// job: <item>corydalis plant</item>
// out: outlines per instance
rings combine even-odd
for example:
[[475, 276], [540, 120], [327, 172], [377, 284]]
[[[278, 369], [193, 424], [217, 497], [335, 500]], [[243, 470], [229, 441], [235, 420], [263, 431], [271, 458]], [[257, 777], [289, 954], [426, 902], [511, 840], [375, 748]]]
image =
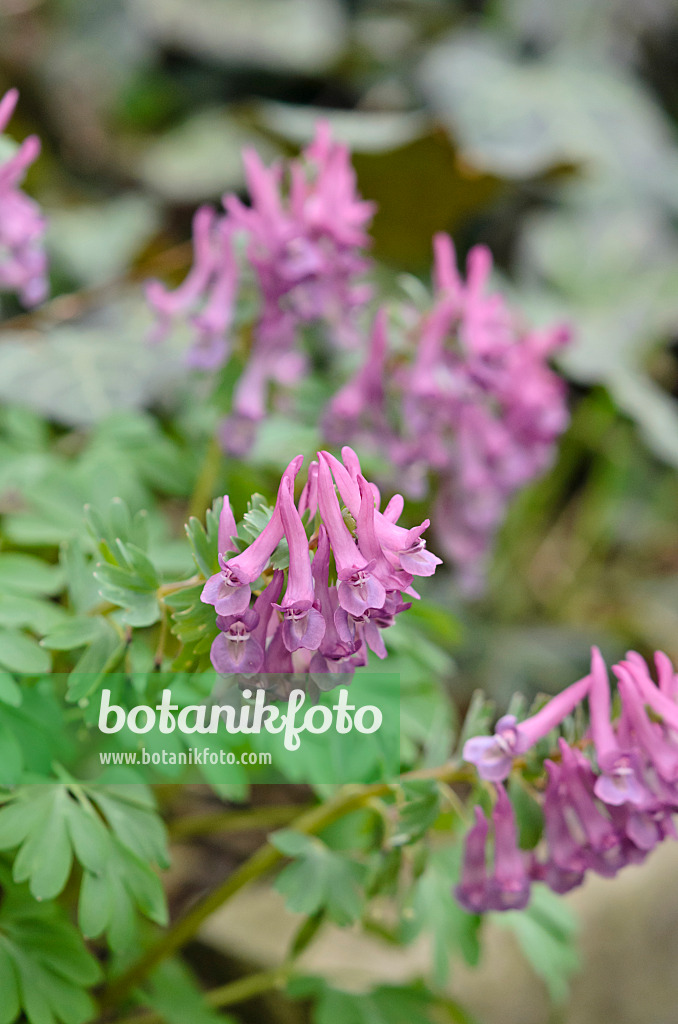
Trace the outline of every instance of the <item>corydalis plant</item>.
[[[398, 495], [380, 512], [380, 492], [364, 478], [356, 452], [344, 447], [341, 461], [324, 451], [309, 465], [308, 477], [297, 506], [294, 500], [294, 483], [304, 458], [295, 457], [283, 473], [272, 515], [257, 537], [241, 552], [236, 545], [237, 528], [228, 497], [223, 500], [219, 526], [219, 572], [209, 578], [202, 592], [202, 601], [215, 606], [219, 633], [211, 648], [211, 662], [220, 673], [352, 673], [355, 667], [367, 664], [369, 649], [382, 659], [387, 653], [381, 631], [392, 625], [397, 615], [411, 606], [401, 595], [417, 596], [412, 587], [414, 576], [431, 576], [441, 560], [427, 550], [422, 536], [430, 521], [410, 529], [397, 525], [404, 503]], [[278, 547], [285, 540], [290, 554], [285, 569], [271, 566]], [[337, 490], [345, 507], [342, 511]]]
[[[473, 737], [465, 743], [463, 754], [495, 792], [496, 800], [492, 814], [492, 869], [487, 863], [489, 823], [482, 808], [475, 807], [475, 823], [467, 835], [462, 876], [455, 892], [462, 905], [474, 912], [522, 907], [528, 903], [531, 881], [540, 880], [560, 894], [581, 884], [588, 870], [610, 878], [626, 865], [640, 863], [655, 846], [669, 836], [676, 838], [673, 816], [678, 810], [678, 678], [667, 656], [660, 651], [654, 656], [658, 682], [654, 683], [645, 660], [634, 651], [613, 667], [619, 699], [619, 712], [613, 715], [608, 674], [600, 652], [594, 647], [590, 673], [556, 696], [535, 714], [519, 723], [513, 715], [501, 718], [492, 737]], [[535, 850], [519, 851], [514, 812], [502, 783], [513, 773], [540, 804], [543, 817], [543, 834]], [[535, 748], [587, 699], [590, 725], [575, 744], [560, 736], [546, 757]]]
[[173, 321], [189, 319], [196, 332], [188, 362], [195, 367], [214, 371], [226, 364], [232, 351], [237, 302], [253, 285], [258, 309], [253, 323], [245, 325], [252, 341], [247, 364], [234, 392], [232, 416], [221, 433], [225, 449], [239, 455], [248, 449], [256, 426], [266, 415], [268, 393], [273, 382], [291, 385], [303, 377], [307, 363], [297, 344], [300, 328], [312, 322], [324, 325], [333, 341], [342, 345], [358, 343], [355, 314], [369, 300], [370, 290], [361, 279], [369, 265], [364, 252], [371, 242], [365, 230], [375, 208], [358, 196], [348, 148], [332, 141], [328, 124], [320, 122], [314, 140], [298, 159], [265, 167], [255, 150], [247, 149], [243, 155], [250, 203], [248, 207], [232, 194], [224, 196], [225, 215], [205, 206], [196, 211], [193, 227], [194, 265], [182, 285], [172, 292], [155, 280], [147, 285], [147, 297], [158, 318], [155, 339], [163, 338]]
[[358, 441], [368, 449], [383, 451], [391, 463], [403, 472], [411, 495], [426, 494], [431, 476], [437, 484], [436, 529], [442, 546], [458, 568], [464, 588], [471, 593], [482, 589], [486, 559], [494, 534], [504, 518], [509, 497], [547, 468], [554, 454], [554, 444], [568, 422], [564, 382], [549, 368], [548, 357], [568, 340], [568, 331], [559, 326], [540, 331], [526, 331], [500, 295], [486, 289], [493, 262], [488, 249], [478, 245], [469, 252], [466, 280], [458, 273], [452, 241], [446, 234], [435, 237], [435, 291], [430, 309], [421, 315], [405, 308], [399, 311], [399, 336], [390, 330], [385, 309], [377, 313], [366, 358], [356, 374], [333, 398], [324, 424], [327, 438]]
[[[39, 206], [19, 188], [28, 168], [40, 153], [40, 140], [35, 136], [29, 136], [17, 149], [3, 136], [0, 140], [2, 147], [0, 151], [0, 290], [17, 292], [24, 306], [33, 306], [43, 301], [47, 293], [46, 267], [47, 263], [43, 245], [45, 221]], [[0, 135], [5, 132], [18, 100], [18, 91], [12, 88], [0, 101]]]

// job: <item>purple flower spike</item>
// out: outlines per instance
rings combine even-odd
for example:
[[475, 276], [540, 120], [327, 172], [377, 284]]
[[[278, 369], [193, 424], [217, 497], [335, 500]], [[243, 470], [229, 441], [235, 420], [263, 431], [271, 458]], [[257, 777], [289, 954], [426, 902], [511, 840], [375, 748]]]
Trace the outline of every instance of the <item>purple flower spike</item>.
[[[40, 151], [40, 140], [35, 136], [29, 136], [0, 167], [0, 290], [14, 291], [18, 293], [22, 303], [26, 306], [34, 306], [43, 301], [47, 294], [47, 262], [44, 250], [44, 237], [46, 222], [38, 205], [21, 191], [19, 187], [29, 166], [34, 162]], [[4, 131], [14, 111], [18, 98], [18, 91], [12, 88], [0, 101], [0, 133]]]
[[[297, 455], [282, 474], [273, 515], [256, 539], [243, 551], [230, 557], [236, 524], [227, 495], [224, 499], [219, 522], [220, 571], [205, 581], [201, 599], [215, 606], [220, 633], [212, 648], [213, 664], [221, 671], [262, 671], [268, 674], [309, 672], [314, 676], [341, 675], [344, 683], [357, 667], [367, 664], [370, 650], [383, 659], [387, 653], [382, 634], [410, 604], [402, 600], [412, 578], [390, 564], [384, 556], [373, 528], [380, 494], [360, 473], [356, 456], [334, 469], [344, 485], [357, 491], [360, 502], [355, 530], [357, 541], [342, 515], [329, 466], [323, 455], [312, 466], [299, 504], [319, 519], [317, 531], [309, 539], [294, 498], [294, 483], [303, 459]], [[250, 609], [253, 588], [262, 587], [261, 576], [268, 577], [270, 559], [283, 536], [288, 541], [289, 561], [286, 570], [276, 569]], [[315, 679], [321, 690], [332, 686], [333, 679]], [[367, 562], [360, 544], [373, 556]], [[337, 574], [330, 580], [332, 560]]]
[[470, 913], [482, 913], [490, 908], [490, 903], [486, 862], [486, 845], [489, 828], [489, 824], [481, 806], [474, 807], [475, 823], [465, 836], [464, 855], [459, 885], [455, 887], [454, 894], [461, 905]]
[[157, 323], [150, 340], [156, 343], [164, 340], [175, 319], [192, 312], [211, 283], [217, 263], [215, 232], [217, 221], [216, 213], [207, 206], [198, 208], [193, 220], [194, 265], [181, 286], [171, 293], [158, 281], [149, 281], [146, 286], [146, 298], [157, 316]]
[[283, 641], [290, 653], [302, 648], [313, 651], [318, 649], [325, 633], [325, 621], [321, 613], [314, 605], [315, 597], [307, 537], [301, 519], [292, 499], [289, 481], [285, 481], [280, 497], [280, 511], [285, 535], [288, 541], [290, 557], [288, 583], [286, 593], [279, 607], [283, 612]]
[[[565, 385], [548, 365], [549, 356], [566, 342], [569, 333], [559, 325], [549, 330], [526, 331], [500, 295], [487, 292], [493, 258], [485, 247], [475, 247], [469, 254], [465, 280], [457, 267], [452, 240], [439, 234], [434, 241], [434, 294], [429, 308], [423, 312], [412, 305], [401, 310], [392, 345], [386, 331], [386, 313], [380, 312], [362, 364], [329, 406], [324, 426], [330, 438], [349, 437], [385, 455], [401, 474], [410, 496], [424, 497], [432, 477], [438, 495], [435, 519], [439, 541], [458, 569], [465, 592], [482, 593], [490, 546], [515, 491], [546, 470], [552, 459], [557, 439], [568, 423]], [[416, 547], [402, 562], [402, 568], [415, 575], [426, 575], [432, 564]], [[407, 551], [409, 544], [389, 545], [395, 551]]]
[[252, 674], [260, 671], [264, 662], [264, 651], [257, 639], [252, 635], [258, 623], [259, 617], [254, 610], [249, 609], [241, 615], [217, 616], [217, 622], [220, 632], [212, 644], [210, 655], [212, 663], [216, 671], [223, 674], [236, 673]]
[[519, 850], [516, 821], [512, 805], [502, 784], [497, 784], [497, 798], [492, 815], [495, 841], [494, 870], [489, 885], [493, 910], [523, 909], [529, 901], [530, 893], [530, 880], [527, 873], [524, 854]]

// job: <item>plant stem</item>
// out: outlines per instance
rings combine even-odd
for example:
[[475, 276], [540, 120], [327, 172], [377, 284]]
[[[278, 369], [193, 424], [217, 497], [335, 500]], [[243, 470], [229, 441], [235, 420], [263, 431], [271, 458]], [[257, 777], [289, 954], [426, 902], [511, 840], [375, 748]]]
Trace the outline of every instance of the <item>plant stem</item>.
[[222, 451], [217, 438], [214, 434], [210, 439], [200, 471], [191, 499], [189, 507], [189, 516], [195, 516], [202, 521], [206, 510], [211, 504], [214, 490], [222, 456]]
[[[205, 920], [249, 883], [272, 870], [285, 856], [268, 842], [258, 850], [200, 902], [195, 905], [166, 932], [124, 973], [110, 983], [101, 995], [101, 1007], [108, 1008], [117, 1004], [159, 964], [193, 938]], [[332, 799], [305, 812], [290, 824], [295, 830], [307, 834], [316, 834], [347, 814], [366, 805], [374, 798], [388, 795], [400, 781], [428, 779], [462, 783], [472, 777], [467, 768], [461, 768], [452, 761], [435, 768], [409, 772], [393, 782], [382, 782], [366, 785], [345, 786]]]
[[229, 832], [275, 828], [293, 821], [305, 809], [298, 805], [272, 805], [237, 811], [225, 811], [180, 818], [170, 823], [168, 829], [171, 840], [182, 840], [189, 838], [208, 835], [218, 832]]
[[[280, 986], [287, 980], [289, 973], [288, 968], [277, 968], [269, 970], [258, 972], [211, 990], [205, 994], [205, 1001], [208, 1006], [214, 1009], [221, 1009], [250, 999]], [[164, 1024], [165, 1018], [161, 1013], [150, 1011], [142, 1011], [119, 1020], [116, 1024]]]

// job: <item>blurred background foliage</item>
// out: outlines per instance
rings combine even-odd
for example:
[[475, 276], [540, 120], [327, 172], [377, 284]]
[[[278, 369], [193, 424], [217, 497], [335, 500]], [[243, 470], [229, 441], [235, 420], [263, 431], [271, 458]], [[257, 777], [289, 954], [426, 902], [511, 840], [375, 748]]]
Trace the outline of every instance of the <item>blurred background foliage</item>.
[[[254, 143], [266, 157], [298, 151], [321, 113], [353, 148], [361, 193], [380, 204], [373, 231], [382, 288], [394, 288], [399, 274], [429, 275], [432, 232], [449, 230], [462, 256], [477, 241], [491, 246], [504, 287], [529, 321], [567, 320], [575, 337], [559, 366], [571, 384], [572, 423], [551, 473], [516, 499], [501, 536], [486, 597], [465, 607], [443, 578], [427, 594], [460, 617], [463, 632], [452, 634], [447, 616], [421, 613], [416, 624], [454, 658], [444, 664], [455, 698], [462, 707], [480, 685], [504, 707], [514, 691], [557, 690], [583, 671], [591, 641], [615, 659], [630, 645], [647, 654], [657, 646], [678, 658], [678, 8], [668, 0], [309, 0], [0, 0], [0, 91], [17, 84], [22, 96], [12, 130], [40, 133], [44, 150], [27, 183], [49, 213], [53, 300], [30, 315], [3, 297], [0, 349], [0, 504], [3, 544], [48, 551], [81, 531], [83, 502], [105, 505], [118, 494], [134, 509], [150, 506], [152, 543], [168, 573], [185, 569], [181, 527], [214, 424], [204, 379], [186, 377], [181, 338], [161, 356], [143, 343], [150, 323], [139, 284], [149, 275], [179, 281], [190, 263], [190, 218], [197, 205], [243, 186], [241, 147]], [[252, 490], [266, 491], [306, 435], [297, 424], [277, 420], [275, 446], [260, 443], [247, 467], [222, 465], [218, 482], [240, 508]], [[327, 998], [322, 1024], [350, 1019]], [[411, 672], [408, 636], [398, 642], [403, 671]], [[433, 761], [448, 737], [447, 724], [431, 741]], [[431, 730], [424, 710], [412, 731], [419, 740]], [[423, 662], [418, 676], [441, 669]]]

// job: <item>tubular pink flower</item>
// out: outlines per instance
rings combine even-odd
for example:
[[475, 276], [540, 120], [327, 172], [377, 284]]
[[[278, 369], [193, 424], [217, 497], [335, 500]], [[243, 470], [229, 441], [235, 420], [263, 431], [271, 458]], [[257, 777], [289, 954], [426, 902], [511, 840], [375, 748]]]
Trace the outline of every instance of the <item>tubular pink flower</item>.
[[[459, 569], [461, 582], [467, 594], [482, 592], [489, 547], [514, 492], [549, 467], [557, 438], [568, 422], [565, 385], [548, 366], [547, 358], [569, 338], [563, 327], [526, 332], [500, 296], [486, 291], [492, 262], [488, 249], [476, 246], [469, 254], [465, 281], [456, 266], [453, 243], [446, 235], [435, 237], [434, 296], [428, 311], [409, 310], [409, 319], [401, 317], [405, 335], [396, 349], [379, 333], [362, 364], [328, 410], [325, 427], [329, 437], [350, 436], [386, 455], [401, 473], [410, 495], [425, 496], [432, 477], [439, 495], [436, 512], [438, 536], [443, 548]], [[417, 575], [412, 562], [402, 567]]]
[[302, 517], [307, 510], [311, 519], [317, 514], [318, 508], [318, 462], [314, 459], [309, 465], [307, 481], [303, 488], [299, 503], [299, 513]]
[[489, 829], [489, 824], [481, 807], [477, 805], [474, 807], [475, 823], [466, 835], [460, 880], [454, 891], [458, 901], [469, 913], [482, 913], [489, 908], [488, 878], [486, 863], [486, 846]]
[[225, 494], [220, 514], [218, 530], [218, 550], [220, 555], [224, 555], [230, 551], [237, 550], [233, 538], [237, 536], [237, 528], [235, 520], [230, 504], [229, 497]]
[[383, 606], [386, 596], [385, 586], [374, 574], [376, 560], [367, 561], [355, 543], [343, 519], [326, 459], [319, 453], [318, 487], [320, 512], [327, 529], [337, 568], [338, 582], [337, 588], [340, 604], [351, 616], [362, 617], [369, 608], [379, 609]]
[[375, 563], [375, 575], [388, 590], [404, 590], [411, 585], [413, 579], [412, 575], [401, 572], [397, 574], [391, 568], [377, 539], [375, 528], [375, 507], [374, 494], [364, 477], [360, 475], [358, 479], [360, 494], [360, 508], [356, 523], [356, 534], [361, 552], [369, 561]]
[[463, 751], [464, 760], [474, 764], [481, 778], [495, 782], [503, 781], [510, 773], [514, 758], [526, 752], [561, 723], [587, 695], [590, 684], [590, 676], [586, 676], [555, 696], [533, 716], [519, 723], [513, 715], [505, 715], [498, 721], [494, 735], [473, 737], [466, 741]]
[[[613, 668], [618, 681], [618, 689], [622, 699], [624, 711], [633, 730], [636, 743], [650, 763], [654, 765], [661, 778], [670, 783], [678, 781], [678, 747], [664, 739], [660, 726], [650, 722], [644, 710], [645, 697], [643, 684], [637, 681], [641, 673], [634, 667], [623, 662]], [[648, 679], [648, 686], [654, 685]]]
[[[208, 579], [201, 594], [201, 600], [205, 603], [213, 604], [219, 615], [236, 615], [242, 613], [249, 605], [251, 593], [251, 584], [257, 580], [266, 567], [272, 555], [283, 536], [283, 530], [278, 500], [272, 517], [257, 538], [244, 551], [227, 561], [220, 556], [221, 571]], [[283, 474], [280, 487], [282, 489], [286, 481], [294, 481], [304, 458], [300, 455], [291, 461]]]
[[597, 647], [592, 647], [591, 686], [589, 692], [589, 702], [591, 733], [601, 773], [595, 784], [595, 794], [604, 802], [611, 805], [631, 804], [642, 805], [648, 801], [647, 791], [639, 777], [637, 758], [633, 754], [621, 751], [610, 720], [611, 704], [609, 682], [605, 664]]
[[240, 615], [217, 616], [217, 624], [220, 630], [211, 647], [210, 655], [213, 666], [221, 674], [237, 673], [252, 674], [260, 671], [264, 662], [264, 650], [253, 634], [258, 622], [258, 615], [253, 609], [247, 609]]
[[[298, 671], [311, 673], [316, 686], [324, 690], [333, 685], [327, 674], [349, 678], [356, 667], [368, 663], [368, 649], [381, 658], [387, 656], [382, 631], [390, 627], [398, 614], [411, 606], [402, 599], [411, 577], [393, 569], [384, 558], [373, 530], [379, 492], [360, 474], [349, 485], [357, 488], [361, 501], [355, 533], [374, 557], [368, 563], [342, 516], [327, 458], [320, 454], [318, 462], [312, 463], [300, 503], [319, 518], [315, 556], [311, 557], [314, 537], [310, 541], [293, 497], [294, 482], [302, 461], [302, 455], [293, 459], [282, 475], [272, 516], [256, 539], [243, 551], [229, 558], [237, 527], [227, 495], [221, 508], [218, 539], [220, 571], [207, 580], [200, 598], [215, 606], [220, 636], [211, 649], [214, 666], [224, 672], [260, 671], [276, 674]], [[251, 608], [252, 586], [266, 570], [277, 545], [285, 536], [290, 556], [286, 573], [278, 568]], [[331, 553], [338, 573], [336, 585], [329, 580]], [[360, 465], [348, 458], [351, 474]], [[286, 577], [286, 590], [278, 603]], [[341, 463], [344, 475], [350, 471]]]
[[288, 583], [284, 598], [278, 607], [284, 612], [283, 640], [287, 649], [292, 653], [302, 647], [312, 651], [318, 650], [326, 629], [325, 620], [314, 604], [315, 597], [307, 537], [303, 525], [292, 498], [289, 481], [285, 481], [280, 494], [280, 511], [283, 528], [289, 547], [289, 568]]
[[654, 685], [647, 674], [647, 669], [643, 672], [638, 671], [637, 661], [627, 661], [627, 672], [646, 703], [658, 714], [664, 719], [665, 724], [674, 730], [678, 730], [678, 705], [663, 692]]
[[503, 786], [496, 783], [497, 797], [492, 814], [494, 833], [494, 871], [489, 883], [490, 896], [493, 909], [503, 910], [524, 908], [528, 903], [530, 895], [530, 880], [526, 871], [525, 858], [519, 848], [516, 821], [512, 805]]

